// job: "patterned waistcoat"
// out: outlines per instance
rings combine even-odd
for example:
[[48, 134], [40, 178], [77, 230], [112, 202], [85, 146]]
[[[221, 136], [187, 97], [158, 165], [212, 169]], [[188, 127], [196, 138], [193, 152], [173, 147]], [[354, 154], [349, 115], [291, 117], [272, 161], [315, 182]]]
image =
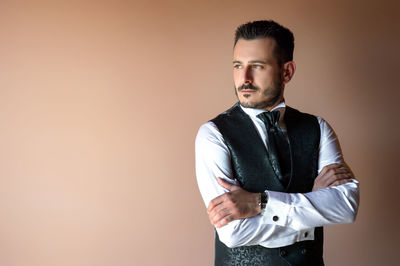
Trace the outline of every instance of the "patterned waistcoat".
[[[211, 120], [219, 129], [231, 154], [232, 165], [234, 178], [238, 180], [242, 188], [251, 192], [260, 192], [267, 190], [291, 193], [305, 193], [311, 191], [317, 174], [320, 136], [320, 128], [316, 117], [299, 111], [287, 106], [285, 112], [284, 121], [286, 125], [290, 146], [293, 172], [288, 186], [284, 187], [275, 174], [269, 161], [267, 151], [251, 119], [240, 107], [238, 102], [233, 107]], [[266, 248], [258, 245], [254, 246], [245, 246], [234, 248], [229, 248], [219, 240], [217, 232], [215, 239], [215, 266], [236, 265], [262, 266], [299, 265], [309, 266], [324, 265], [322, 256], [323, 250], [323, 228], [315, 228], [315, 240], [303, 241], [280, 248]]]

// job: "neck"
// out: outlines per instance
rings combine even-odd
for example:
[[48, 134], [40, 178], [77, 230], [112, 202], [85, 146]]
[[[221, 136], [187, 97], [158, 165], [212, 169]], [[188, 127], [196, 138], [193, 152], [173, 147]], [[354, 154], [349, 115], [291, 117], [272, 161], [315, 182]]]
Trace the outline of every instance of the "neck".
[[284, 98], [279, 98], [281, 99], [277, 99], [279, 100], [277, 101], [271, 106], [265, 108], [266, 111], [270, 111], [275, 108], [275, 107], [283, 102], [284, 102]]

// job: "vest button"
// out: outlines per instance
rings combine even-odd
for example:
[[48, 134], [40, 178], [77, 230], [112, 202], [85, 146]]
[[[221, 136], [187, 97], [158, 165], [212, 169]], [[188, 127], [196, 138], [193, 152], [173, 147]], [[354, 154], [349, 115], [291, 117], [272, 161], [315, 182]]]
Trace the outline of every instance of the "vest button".
[[301, 254], [305, 255], [307, 253], [307, 249], [305, 248], [304, 247], [301, 251]]
[[285, 250], [280, 250], [280, 254], [283, 258], [284, 257], [287, 255], [287, 251]]
[[273, 222], [274, 220], [275, 222], [279, 220], [279, 217], [277, 216], [273, 216], [272, 220], [273, 218]]

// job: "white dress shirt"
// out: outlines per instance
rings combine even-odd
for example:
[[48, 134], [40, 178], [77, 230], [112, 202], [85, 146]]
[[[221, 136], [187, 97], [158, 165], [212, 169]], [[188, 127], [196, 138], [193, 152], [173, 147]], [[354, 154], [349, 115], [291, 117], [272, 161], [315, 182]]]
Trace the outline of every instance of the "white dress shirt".
[[[271, 191], [267, 191], [269, 198], [264, 213], [245, 219], [235, 220], [222, 227], [217, 229], [220, 240], [229, 247], [256, 245], [272, 248], [290, 245], [299, 241], [314, 240], [314, 227], [353, 222], [357, 214], [359, 199], [359, 185], [355, 178], [352, 182], [307, 193], [287, 193]], [[199, 190], [207, 207], [211, 200], [228, 191], [217, 183], [217, 177], [221, 177], [231, 183], [238, 184], [233, 178], [230, 153], [221, 134], [215, 124], [211, 122], [207, 122], [200, 127], [195, 141], [196, 173]], [[325, 165], [344, 162], [337, 137], [328, 123], [321, 118], [317, 117], [321, 131], [318, 166], [319, 173]], [[268, 142], [264, 123], [256, 116], [266, 110], [240, 107], [252, 120], [266, 148]], [[273, 108], [281, 111], [280, 127], [285, 130], [283, 119], [285, 108], [285, 102]]]

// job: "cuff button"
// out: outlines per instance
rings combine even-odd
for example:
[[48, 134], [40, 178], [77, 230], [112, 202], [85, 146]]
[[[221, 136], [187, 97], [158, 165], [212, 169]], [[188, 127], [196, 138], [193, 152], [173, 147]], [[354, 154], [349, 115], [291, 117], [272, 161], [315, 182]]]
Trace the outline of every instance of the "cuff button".
[[273, 218], [273, 222], [274, 220], [275, 222], [279, 220], [279, 217], [277, 216], [273, 216], [272, 220]]

